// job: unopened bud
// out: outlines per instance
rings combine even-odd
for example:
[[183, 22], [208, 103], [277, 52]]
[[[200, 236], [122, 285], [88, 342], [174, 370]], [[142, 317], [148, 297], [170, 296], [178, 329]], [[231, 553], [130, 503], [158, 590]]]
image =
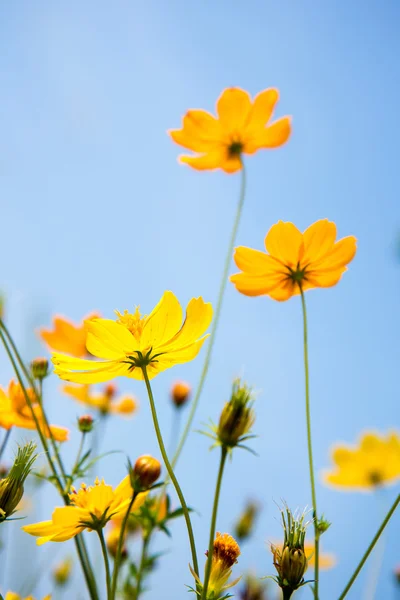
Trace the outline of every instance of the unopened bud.
[[221, 445], [228, 448], [232, 448], [240, 443], [244, 437], [248, 435], [255, 420], [255, 415], [252, 408], [253, 400], [252, 390], [246, 384], [242, 384], [239, 380], [235, 380], [233, 384], [232, 392], [230, 401], [225, 404], [220, 417], [217, 431], [217, 435]]
[[78, 426], [79, 430], [83, 433], [87, 433], [91, 431], [92, 431], [93, 427], [94, 421], [93, 417], [90, 415], [82, 415], [82, 416], [78, 418]]
[[191, 386], [185, 382], [181, 381], [177, 381], [172, 387], [171, 392], [171, 398], [175, 406], [179, 408], [185, 404], [188, 400], [191, 393]]
[[23, 496], [24, 490], [24, 483], [26, 478], [30, 472], [37, 455], [35, 455], [36, 446], [32, 441], [24, 446], [18, 448], [14, 463], [10, 470], [9, 475], [0, 481], [0, 522], [2, 522], [14, 513]]
[[143, 455], [137, 459], [133, 469], [133, 475], [134, 483], [141, 491], [149, 489], [156, 481], [159, 477], [161, 472], [161, 465], [159, 461], [150, 455]]
[[112, 383], [108, 383], [105, 387], [104, 390], [104, 394], [107, 398], [111, 399], [116, 395], [117, 391], [116, 385]]
[[239, 518], [236, 524], [235, 529], [235, 536], [241, 541], [242, 541], [250, 536], [253, 530], [256, 518], [259, 511], [259, 508], [257, 504], [253, 502], [248, 502], [243, 512]]
[[321, 535], [327, 531], [331, 524], [323, 515], [316, 521], [316, 528], [319, 534], [320, 535]]
[[47, 377], [49, 370], [49, 361], [45, 358], [35, 358], [31, 363], [31, 369], [32, 375], [34, 379], [42, 380]]

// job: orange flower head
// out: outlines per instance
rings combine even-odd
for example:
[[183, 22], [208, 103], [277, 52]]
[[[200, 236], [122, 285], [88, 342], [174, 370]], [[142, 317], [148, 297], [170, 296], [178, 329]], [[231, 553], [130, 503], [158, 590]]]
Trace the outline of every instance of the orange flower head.
[[98, 411], [103, 415], [114, 414], [120, 414], [124, 416], [129, 416], [135, 413], [138, 408], [137, 400], [131, 396], [114, 397], [117, 395], [117, 387], [113, 384], [107, 384], [100, 393], [92, 392], [89, 385], [64, 385], [62, 389], [65, 394], [73, 398], [80, 403]]
[[334, 223], [324, 219], [314, 223], [302, 233], [292, 223], [280, 221], [271, 227], [265, 239], [267, 253], [242, 246], [235, 248], [234, 260], [241, 272], [231, 276], [230, 279], [238, 291], [247, 296], [267, 295], [278, 301], [284, 301], [309, 289], [331, 287], [337, 284], [356, 253], [356, 238], [352, 235], [336, 241], [337, 231]]
[[83, 357], [89, 355], [86, 346], [86, 330], [84, 322], [100, 316], [96, 313], [92, 313], [81, 323], [77, 325], [73, 323], [64, 317], [60, 316], [55, 316], [53, 320], [53, 330], [43, 328], [39, 330], [39, 334], [42, 339], [52, 351], [64, 352], [76, 357]]
[[190, 396], [191, 392], [191, 386], [187, 383], [183, 381], [178, 381], [173, 384], [171, 391], [171, 398], [174, 405], [178, 408], [186, 404]]
[[260, 149], [275, 148], [284, 144], [290, 135], [291, 127], [290, 118], [286, 116], [270, 124], [270, 120], [279, 97], [278, 89], [267, 89], [257, 94], [253, 101], [247, 92], [239, 88], [232, 87], [224, 90], [216, 103], [217, 118], [205, 111], [196, 109], [189, 110], [183, 118], [182, 129], [169, 131], [171, 138], [178, 144], [198, 154], [195, 155], [184, 155], [179, 157], [180, 161], [198, 170], [221, 169], [228, 173], [238, 172], [242, 167], [242, 154], [253, 154]]
[[[9, 385], [7, 392], [0, 387], [0, 426], [8, 430], [13, 426], [24, 429], [32, 430], [36, 430], [36, 424], [22, 388], [19, 384], [12, 380]], [[50, 432], [45, 425], [41, 408], [36, 396], [34, 390], [30, 388], [26, 390], [29, 400], [42, 431], [46, 437], [50, 437]], [[67, 441], [69, 433], [68, 429], [58, 426], [50, 425], [50, 429], [56, 441]]]

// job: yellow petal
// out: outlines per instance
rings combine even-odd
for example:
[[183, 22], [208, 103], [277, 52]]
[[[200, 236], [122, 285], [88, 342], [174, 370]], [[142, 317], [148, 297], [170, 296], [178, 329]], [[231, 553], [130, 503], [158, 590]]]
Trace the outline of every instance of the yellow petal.
[[251, 142], [254, 147], [261, 148], [275, 148], [284, 144], [288, 139], [291, 133], [291, 121], [290, 117], [283, 117], [258, 133], [253, 135]]
[[167, 351], [166, 353], [162, 355], [155, 365], [155, 368], [164, 370], [163, 365], [173, 366], [173, 365], [186, 363], [194, 359], [198, 354], [204, 342], [209, 336], [209, 333], [199, 340], [184, 347], [180, 347], [176, 349]]
[[229, 88], [224, 90], [217, 102], [217, 111], [222, 127], [231, 131], [240, 130], [245, 126], [248, 119], [251, 108], [251, 100], [249, 94], [245, 91], [239, 88]]
[[219, 168], [222, 168], [226, 161], [226, 150], [222, 148], [218, 148], [213, 150], [206, 154], [199, 156], [192, 156], [182, 155], [178, 158], [180, 162], [188, 165], [197, 170], [211, 170]]
[[234, 173], [242, 169], [243, 165], [240, 157], [238, 156], [230, 157], [225, 155], [225, 159], [221, 162], [221, 169], [230, 174]]
[[233, 258], [238, 268], [248, 273], [255, 274], [259, 274], [277, 271], [283, 272], [281, 264], [272, 257], [263, 252], [246, 247], [240, 246], [235, 248], [234, 254]]
[[196, 152], [207, 152], [212, 148], [221, 136], [221, 131], [219, 122], [211, 115], [207, 112], [203, 110], [189, 110], [183, 118], [183, 126], [181, 130], [170, 130], [169, 133], [172, 139], [181, 146]]
[[348, 236], [335, 243], [331, 251], [317, 262], [312, 264], [312, 270], [331, 271], [342, 268], [351, 262], [356, 253], [357, 247], [357, 239], [353, 236]]
[[287, 281], [277, 286], [268, 292], [268, 295], [274, 300], [282, 302], [287, 300], [295, 294], [297, 288], [291, 280], [287, 280]]
[[279, 94], [278, 90], [271, 88], [263, 91], [256, 95], [249, 117], [248, 130], [259, 132], [260, 128], [264, 129], [271, 117], [275, 106], [279, 98]]
[[147, 318], [141, 335], [140, 346], [142, 350], [151, 347], [156, 348], [171, 339], [179, 330], [182, 324], [183, 315], [181, 306], [175, 295], [170, 291], [166, 291], [159, 302]]
[[85, 323], [87, 332], [86, 344], [89, 351], [96, 357], [109, 360], [118, 359], [133, 352], [136, 348], [135, 338], [125, 326], [108, 319], [93, 319]]
[[292, 268], [296, 268], [301, 256], [303, 245], [303, 237], [301, 233], [293, 223], [280, 221], [271, 227], [265, 239], [265, 245], [268, 253], [276, 259], [282, 262], [283, 265], [288, 266]]
[[63, 380], [76, 383], [87, 384], [100, 383], [108, 381], [118, 376], [128, 375], [129, 371], [129, 365], [118, 361], [109, 361], [99, 362], [81, 359], [77, 359], [64, 355], [54, 354], [52, 360], [55, 366], [54, 372]]
[[163, 345], [158, 347], [157, 350], [161, 352], [168, 352], [172, 350], [183, 348], [189, 344], [192, 343], [202, 336], [208, 328], [212, 319], [213, 311], [211, 303], [205, 303], [202, 297], [191, 299], [187, 307], [185, 320], [180, 330], [177, 334]]
[[340, 280], [344, 272], [347, 271], [347, 267], [343, 267], [334, 271], [311, 271], [306, 273], [307, 281], [316, 287], [326, 288], [331, 287], [337, 284]]
[[326, 255], [332, 249], [336, 239], [337, 231], [335, 223], [331, 222], [325, 219], [316, 222], [306, 229], [303, 234], [304, 248], [304, 253], [302, 259], [301, 258], [302, 265], [317, 261]]
[[258, 296], [267, 294], [278, 285], [282, 285], [286, 282], [286, 277], [280, 273], [268, 274], [268, 277], [264, 274], [259, 274], [239, 273], [231, 276], [230, 280], [235, 286], [238, 291], [243, 294], [249, 296]]

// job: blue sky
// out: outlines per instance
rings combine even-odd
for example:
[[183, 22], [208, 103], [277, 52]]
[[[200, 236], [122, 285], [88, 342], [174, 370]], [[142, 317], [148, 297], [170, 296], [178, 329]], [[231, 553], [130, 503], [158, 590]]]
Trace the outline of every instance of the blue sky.
[[[293, 134], [289, 143], [278, 151], [258, 153], [247, 161], [249, 185], [237, 243], [261, 248], [268, 228], [279, 219], [291, 220], [302, 229], [321, 217], [336, 221], [340, 236], [355, 234], [360, 242], [357, 256], [337, 288], [308, 292], [312, 408], [316, 471], [328, 466], [330, 445], [340, 440], [352, 442], [367, 428], [385, 432], [398, 426], [399, 265], [395, 253], [399, 226], [397, 141], [400, 82], [398, 23], [400, 8], [397, 2], [262, 2], [140, 2], [10, 2], [0, 8], [0, 174], [2, 186], [1, 286], [7, 297], [7, 320], [27, 359], [44, 352], [33, 331], [57, 312], [78, 320], [95, 308], [110, 318], [114, 309], [132, 308], [137, 304], [148, 313], [166, 289], [171, 289], [184, 303], [198, 294], [214, 303], [239, 189], [239, 177], [219, 173], [197, 173], [176, 163], [179, 150], [166, 135], [166, 129], [178, 127], [187, 108], [214, 109], [215, 100], [226, 86], [241, 86], [253, 94], [268, 87], [278, 87], [281, 96], [276, 115], [293, 114]], [[283, 498], [293, 507], [310, 504], [304, 413], [301, 306], [297, 298], [281, 305], [266, 298], [245, 298], [228, 286], [210, 373], [195, 422], [196, 429], [210, 417], [216, 420], [235, 376], [241, 373], [258, 390], [255, 456], [237, 452], [226, 470], [217, 529], [228, 532], [247, 497], [256, 497], [264, 506], [253, 541], [244, 545], [238, 571], [253, 566], [261, 576], [273, 572], [266, 541], [280, 536], [275, 502]], [[322, 540], [324, 549], [338, 554], [338, 567], [322, 576], [321, 597], [327, 600], [337, 597], [382, 518], [381, 501], [367, 494], [342, 494], [326, 488], [318, 481], [319, 507], [334, 524]], [[209, 453], [206, 439], [193, 432], [177, 469], [189, 503], [199, 511], [193, 517], [199, 553], [207, 547], [207, 530], [217, 466], [217, 452]], [[143, 386], [121, 379], [120, 388], [139, 397], [141, 411], [133, 421], [109, 420], [102, 449], [120, 448], [132, 458], [144, 453], [159, 455]], [[160, 536], [156, 548], [168, 550], [151, 582], [148, 597], [184, 598], [189, 551], [183, 523], [174, 524], [172, 542]], [[178, 377], [197, 384], [203, 354], [194, 362], [163, 374], [153, 383], [163, 429], [168, 437], [172, 413], [168, 398], [169, 385]], [[378, 597], [394, 597], [393, 567], [400, 562], [399, 515], [390, 523]], [[47, 385], [49, 411], [54, 422], [72, 426], [80, 408], [59, 394], [60, 383], [54, 376]], [[124, 458], [104, 458], [98, 473], [114, 484], [124, 475]], [[50, 492], [43, 494], [35, 516], [47, 519], [57, 498]], [[362, 598], [366, 575], [363, 571], [348, 599]], [[24, 552], [31, 552], [35, 541], [9, 532], [15, 544], [24, 542]], [[6, 384], [12, 374], [4, 356], [0, 366], [1, 383]], [[388, 507], [399, 488], [386, 490], [383, 502]], [[18, 588], [15, 570], [10, 569], [6, 584]], [[49, 547], [35, 552], [47, 561]], [[45, 577], [38, 588], [47, 592]], [[300, 597], [312, 598], [306, 589]], [[73, 432], [71, 447], [78, 441]]]

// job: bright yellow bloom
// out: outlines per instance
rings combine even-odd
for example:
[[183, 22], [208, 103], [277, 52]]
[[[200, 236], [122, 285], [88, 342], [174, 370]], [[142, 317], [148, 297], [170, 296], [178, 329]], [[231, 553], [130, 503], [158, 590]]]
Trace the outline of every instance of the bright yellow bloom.
[[202, 298], [192, 299], [187, 306], [185, 320], [182, 326], [182, 309], [175, 295], [167, 290], [149, 316], [142, 317], [137, 307], [134, 314], [117, 312], [118, 317], [117, 321], [98, 318], [86, 322], [87, 332], [87, 348], [95, 356], [104, 360], [100, 362], [69, 357], [64, 355], [53, 354], [53, 362], [56, 366], [55, 371], [61, 379], [78, 383], [99, 383], [112, 379], [117, 376], [125, 376], [141, 380], [143, 378], [142, 366], [146, 366], [149, 379], [170, 367], [191, 361], [196, 357], [208, 335], [203, 335], [212, 320], [212, 308], [210, 303], [204, 303]]
[[104, 415], [109, 414], [119, 414], [128, 416], [137, 411], [137, 401], [131, 396], [126, 396], [116, 399], [117, 387], [111, 383], [106, 385], [101, 393], [91, 393], [90, 385], [82, 385], [78, 386], [72, 385], [65, 385], [62, 389], [64, 393], [70, 396], [79, 402], [97, 410]]
[[179, 157], [180, 161], [198, 170], [204, 170], [221, 168], [228, 173], [236, 172], [242, 168], [242, 154], [253, 154], [260, 149], [279, 147], [287, 141], [291, 131], [291, 122], [289, 117], [284, 117], [269, 125], [269, 123], [279, 96], [278, 89], [267, 89], [259, 93], [252, 102], [250, 95], [245, 91], [239, 88], [228, 88], [223, 91], [216, 104], [217, 119], [204, 110], [189, 110], [183, 118], [182, 130], [170, 130], [169, 134], [176, 143], [199, 154], [192, 156], [183, 155]]
[[[126, 476], [115, 489], [101, 481], [97, 479], [93, 487], [88, 487], [83, 483], [80, 489], [71, 488], [70, 499], [72, 505], [56, 508], [53, 513], [51, 521], [46, 521], [21, 527], [23, 530], [32, 535], [38, 537], [37, 544], [41, 545], [49, 541], [62, 542], [71, 539], [86, 529], [91, 530], [98, 530], [104, 527], [109, 520], [124, 515], [130, 503], [133, 491], [131, 486], [130, 477]], [[145, 500], [146, 494], [138, 494], [132, 509], [137, 509]]]
[[300, 293], [300, 285], [303, 290], [320, 287], [324, 288], [336, 285], [347, 268], [347, 264], [353, 259], [356, 252], [356, 238], [352, 235], [336, 241], [337, 231], [334, 223], [324, 219], [316, 222], [301, 233], [293, 223], [280, 221], [271, 227], [265, 239], [267, 253], [241, 246], [235, 249], [234, 260], [241, 272], [230, 277], [237, 290], [247, 296], [267, 295], [278, 301], [284, 301]]
[[[36, 430], [36, 425], [29, 407], [26, 402], [25, 396], [20, 385], [12, 380], [9, 385], [7, 393], [0, 387], [0, 426], [8, 430], [14, 426], [20, 428], [32, 430]], [[31, 401], [35, 414], [39, 422], [41, 430], [47, 437], [50, 437], [50, 433], [46, 427], [44, 422], [41, 408], [32, 389], [26, 389]], [[68, 429], [50, 424], [51, 431], [56, 441], [67, 441], [69, 434]]]
[[[18, 594], [14, 592], [8, 591], [6, 595], [4, 600], [35, 600], [34, 596], [29, 596], [24, 599]], [[47, 595], [42, 599], [45, 600], [51, 600], [51, 595]]]
[[56, 315], [53, 319], [53, 330], [43, 328], [39, 330], [39, 335], [48, 346], [50, 350], [61, 351], [76, 357], [82, 357], [88, 354], [86, 347], [86, 334], [84, 322], [100, 316], [96, 313], [91, 313], [81, 324], [77, 325], [73, 323], [64, 317]]
[[324, 481], [339, 489], [344, 490], [369, 491], [385, 485], [392, 484], [400, 480], [400, 436], [393, 431], [386, 436], [373, 432], [368, 432], [362, 435], [358, 446], [352, 446], [344, 444], [336, 445], [332, 452], [332, 458], [335, 465], [333, 469], [324, 473]]

